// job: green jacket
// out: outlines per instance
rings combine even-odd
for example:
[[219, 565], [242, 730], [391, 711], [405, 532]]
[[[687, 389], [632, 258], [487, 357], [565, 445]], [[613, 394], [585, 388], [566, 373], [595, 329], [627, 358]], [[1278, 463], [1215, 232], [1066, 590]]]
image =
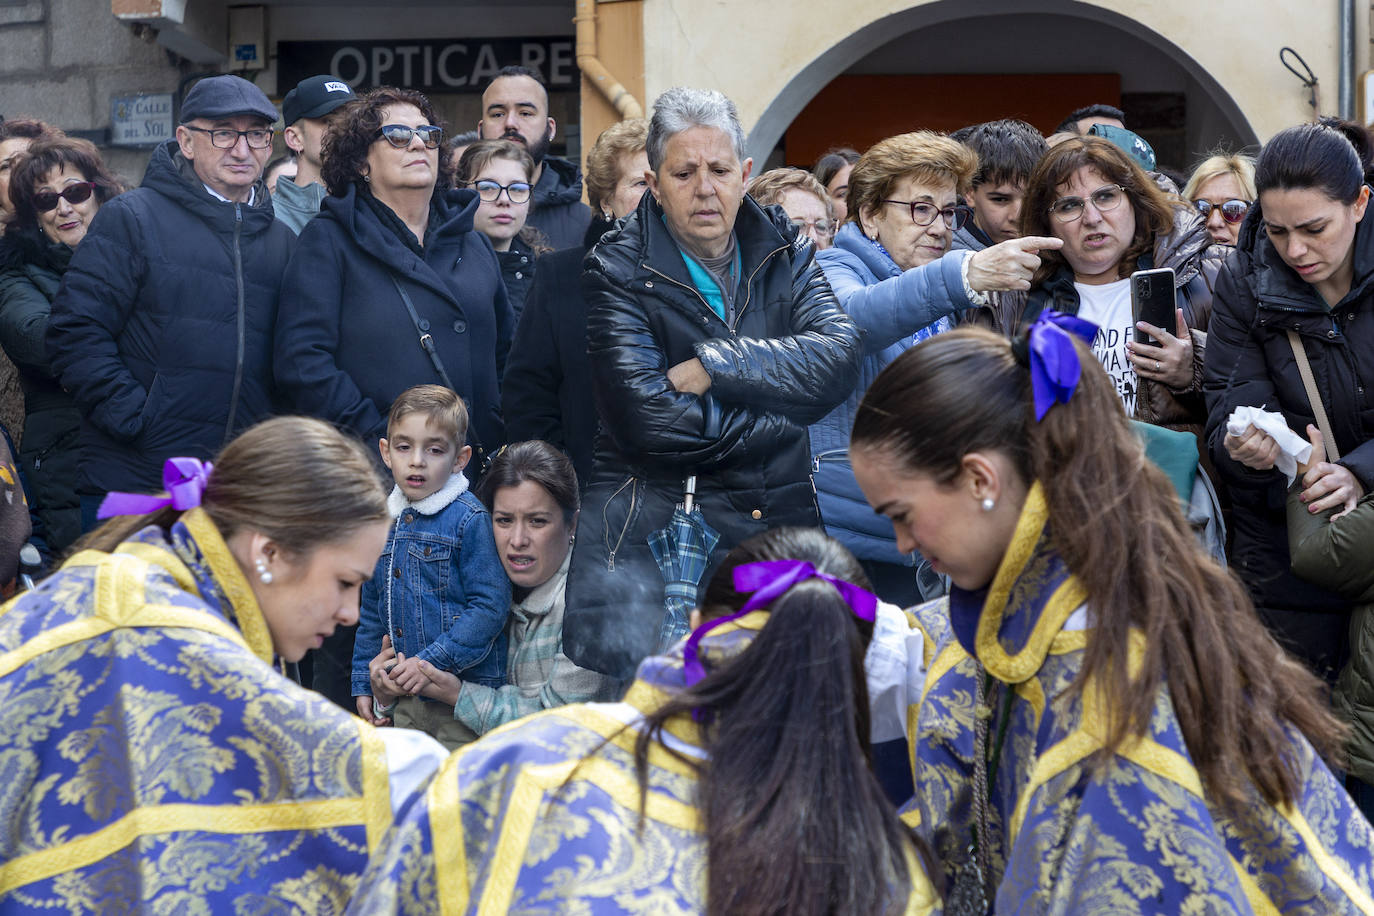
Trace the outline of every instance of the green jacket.
[[1335, 510], [1311, 515], [1299, 499], [1301, 484], [1290, 487], [1287, 505], [1287, 524], [1292, 572], [1303, 579], [1332, 590], [1356, 603], [1349, 622], [1350, 659], [1339, 674], [1335, 698], [1337, 710], [1352, 728], [1349, 750], [1349, 772], [1364, 782], [1374, 785], [1374, 561], [1374, 492], [1363, 497], [1352, 512], [1336, 520], [1328, 521]]

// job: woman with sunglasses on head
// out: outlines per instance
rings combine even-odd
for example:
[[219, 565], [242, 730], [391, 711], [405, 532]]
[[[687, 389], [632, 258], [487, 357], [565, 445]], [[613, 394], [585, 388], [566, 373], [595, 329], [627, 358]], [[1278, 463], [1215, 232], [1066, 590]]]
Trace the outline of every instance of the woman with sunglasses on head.
[[[1310, 512], [1349, 511], [1374, 485], [1374, 404], [1367, 389], [1374, 374], [1374, 233], [1367, 216], [1374, 149], [1369, 133], [1357, 124], [1328, 119], [1280, 131], [1261, 149], [1256, 168], [1257, 200], [1243, 224], [1236, 248], [1220, 277], [1205, 367], [1205, 388], [1208, 408], [1207, 445], [1234, 502], [1231, 560], [1271, 630], [1318, 673], [1333, 682], [1349, 651], [1348, 620], [1351, 601], [1292, 574], [1285, 524], [1285, 493], [1294, 486]], [[1274, 438], [1250, 424], [1232, 431], [1227, 423], [1238, 406], [1280, 413], [1287, 428], [1302, 437], [1309, 424], [1320, 424], [1319, 406], [1334, 437], [1335, 454], [1312, 456], [1313, 468], [1291, 480], [1279, 469], [1280, 448]], [[1316, 397], [1310, 397], [1303, 369], [1309, 370]]]
[[1214, 241], [1220, 244], [1234, 246], [1237, 241], [1240, 225], [1256, 196], [1255, 185], [1255, 162], [1251, 157], [1240, 154], [1216, 153], [1201, 162], [1192, 173], [1182, 193], [1183, 197], [1194, 205], [1206, 221], [1207, 227]]
[[35, 140], [10, 172], [9, 191], [13, 214], [0, 243], [0, 345], [17, 367], [25, 398], [25, 422], [19, 461], [26, 477], [35, 514], [43, 521], [48, 549], [58, 555], [81, 534], [80, 505], [76, 488], [80, 412], [55, 375], [44, 344], [52, 303], [74, 250], [80, 244], [102, 204], [125, 190], [107, 169], [93, 143], [60, 135]]
[[[1212, 290], [1227, 249], [1215, 246], [1197, 209], [1164, 192], [1127, 150], [1104, 138], [1082, 137], [1057, 144], [1043, 157], [1029, 180], [1022, 218], [1023, 233], [1062, 239], [1062, 249], [1043, 252], [1029, 295], [1004, 296], [995, 308], [1002, 331], [1011, 334], [1026, 326], [1047, 309], [1085, 318], [1100, 328], [1092, 344], [1094, 353], [1112, 379], [1127, 415], [1143, 422], [1186, 430], [1200, 436], [1205, 415], [1201, 393], [1201, 360], [1212, 303]], [[1167, 329], [1135, 322], [1130, 289], [1131, 273], [1148, 267], [1174, 269], [1175, 319]], [[1135, 328], [1148, 333], [1156, 343], [1135, 343]]]
[[475, 227], [490, 239], [496, 252], [514, 317], [517, 323], [535, 274], [536, 258], [551, 250], [545, 238], [536, 228], [527, 224], [533, 185], [534, 161], [521, 145], [506, 140], [484, 140], [471, 143], [460, 157], [457, 170], [458, 184], [476, 191], [481, 202], [475, 217]]
[[[275, 338], [274, 375], [293, 409], [347, 428], [375, 447], [386, 431], [387, 414], [394, 396], [414, 385], [441, 384], [461, 394], [469, 408], [470, 478], [479, 475], [486, 454], [504, 442], [498, 386], [512, 332], [511, 310], [492, 243], [473, 225], [480, 202], [476, 191], [452, 188], [440, 163], [447, 161], [448, 148], [431, 102], [419, 92], [383, 87], [341, 107], [322, 143], [322, 177], [329, 192], [319, 215], [302, 232], [284, 277]], [[355, 708], [350, 685], [353, 628], [342, 629], [315, 659], [316, 687], [349, 710]]]
[[815, 529], [781, 527], [749, 538], [732, 550], [704, 588], [691, 635], [666, 654], [645, 659], [623, 702], [566, 705], [511, 723], [448, 760], [373, 857], [350, 913], [433, 913], [441, 902], [454, 912], [787, 914], [794, 916], [933, 913], [939, 907], [924, 845], [912, 839], [868, 769], [870, 711], [864, 658], [884, 615], [857, 562], [842, 546]]
[[[864, 333], [864, 352], [859, 381], [844, 402], [809, 430], [821, 516], [827, 530], [857, 555], [883, 599], [907, 607], [923, 597], [917, 581], [918, 555], [899, 553], [890, 531], [873, 516], [854, 481], [847, 454], [848, 433], [861, 395], [887, 364], [915, 342], [953, 327], [953, 317], [981, 302], [986, 291], [1028, 288], [1036, 248], [1058, 244], [1052, 239], [1016, 239], [977, 252], [950, 252], [952, 236], [972, 215], [959, 201], [959, 195], [967, 192], [977, 166], [977, 155], [952, 139], [927, 130], [891, 137], [876, 144], [858, 160], [848, 178], [848, 213], [830, 248], [816, 256], [839, 302]], [[924, 590], [928, 595], [940, 587], [936, 577], [927, 575]]]

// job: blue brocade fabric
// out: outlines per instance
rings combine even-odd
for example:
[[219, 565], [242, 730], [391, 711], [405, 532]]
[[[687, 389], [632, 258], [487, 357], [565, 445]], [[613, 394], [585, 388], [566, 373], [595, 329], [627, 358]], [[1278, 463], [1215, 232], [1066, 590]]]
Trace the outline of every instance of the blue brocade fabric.
[[271, 638], [248, 583], [204, 512], [192, 510], [174, 527], [170, 541], [156, 528], [143, 529], [110, 554], [87, 550], [73, 557], [54, 576], [0, 609], [0, 823], [0, 911], [233, 914], [340, 913], [352, 895], [371, 850], [391, 823], [385, 751], [369, 726], [281, 676], [272, 665]]
[[[1291, 809], [1271, 806], [1255, 791], [1239, 814], [1227, 814], [1207, 796], [1182, 737], [1167, 689], [1162, 687], [1145, 737], [1124, 747], [1097, 769], [1088, 762], [1103, 745], [1106, 715], [1092, 684], [1070, 697], [1061, 696], [1078, 676], [1089, 631], [1063, 629], [1071, 614], [1084, 603], [1085, 593], [1049, 545], [1045, 503], [1038, 483], [1032, 490], [1007, 556], [986, 594], [960, 592], [912, 611], [926, 638], [928, 671], [922, 702], [912, 708], [915, 796], [904, 816], [927, 836], [947, 870], [965, 863], [971, 836], [971, 769], [974, 750], [975, 655], [1012, 696], [1007, 732], [990, 798], [998, 914], [1374, 913], [1374, 833], [1309, 743], [1294, 730], [1292, 752], [1304, 775], [1300, 799]], [[1138, 633], [1130, 648], [1133, 660], [1143, 656], [1144, 636]]]
[[[641, 798], [633, 756], [640, 714], [656, 708], [685, 685], [680, 643], [670, 654], [645, 659], [623, 704], [572, 704], [502, 726], [449, 758], [423, 793], [415, 796], [373, 860], [349, 913], [458, 914], [692, 914], [706, 912], [707, 849], [697, 806], [697, 769], [651, 742], [642, 833], [638, 823]], [[741, 651], [767, 619], [767, 611], [757, 611], [712, 630], [700, 645], [706, 668]], [[894, 912], [927, 915], [940, 912], [934, 891], [914, 857], [908, 863], [914, 887]], [[667, 722], [665, 739], [690, 759], [702, 757], [700, 727], [684, 714]]]

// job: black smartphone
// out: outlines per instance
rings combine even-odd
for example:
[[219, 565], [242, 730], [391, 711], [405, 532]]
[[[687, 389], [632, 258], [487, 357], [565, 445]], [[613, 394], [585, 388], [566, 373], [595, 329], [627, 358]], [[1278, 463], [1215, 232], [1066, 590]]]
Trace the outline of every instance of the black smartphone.
[[[1130, 277], [1130, 289], [1134, 322], [1142, 321], [1171, 332], [1176, 326], [1176, 306], [1175, 271], [1170, 268], [1160, 268], [1133, 272]], [[1135, 342], [1142, 344], [1157, 343], [1149, 335], [1137, 328], [1134, 332]]]

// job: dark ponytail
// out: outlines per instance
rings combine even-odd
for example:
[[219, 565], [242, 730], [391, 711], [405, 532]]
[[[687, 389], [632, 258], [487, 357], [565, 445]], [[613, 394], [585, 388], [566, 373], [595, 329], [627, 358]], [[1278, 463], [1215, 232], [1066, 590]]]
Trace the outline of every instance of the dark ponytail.
[[1297, 125], [1279, 132], [1262, 147], [1256, 166], [1255, 184], [1258, 193], [1274, 190], [1318, 189], [1332, 200], [1348, 205], [1356, 200], [1362, 186], [1374, 180], [1374, 141], [1367, 130], [1357, 123], [1324, 117], [1318, 123]]
[[[1292, 802], [1300, 787], [1299, 757], [1292, 752], [1289, 724], [1297, 727], [1329, 761], [1338, 756], [1344, 730], [1325, 706], [1318, 680], [1284, 652], [1262, 625], [1241, 584], [1200, 550], [1165, 475], [1147, 460], [1111, 383], [1084, 341], [1073, 339], [1083, 371], [1071, 402], [1054, 406], [1036, 423], [1025, 348], [982, 329], [962, 329], [935, 337], [905, 352], [882, 372], [864, 396], [854, 422], [850, 451], [870, 450], [903, 469], [951, 486], [960, 477], [964, 455], [995, 450], [1011, 459], [1026, 485], [1039, 481], [1045, 490], [1051, 542], [1086, 590], [1095, 619], [1071, 695], [1093, 681], [1108, 701], [1107, 751], [1147, 732], [1160, 687], [1167, 685], [1184, 740], [1206, 787], [1222, 803], [1240, 803], [1251, 784], [1271, 803]], [[1146, 636], [1143, 663], [1131, 674], [1131, 632]]]
[[[707, 764], [666, 749], [701, 771], [699, 804], [708, 837], [708, 914], [816, 914], [901, 912], [915, 880], [908, 865], [916, 848], [871, 771], [867, 694], [863, 663], [873, 624], [857, 619], [832, 585], [813, 578], [797, 584], [772, 603], [769, 621], [740, 654], [708, 670], [706, 677], [651, 714], [637, 740], [636, 761], [642, 792], [647, 790], [647, 754], [669, 720], [697, 709], [703, 720]], [[784, 528], [750, 538], [732, 551], [706, 588], [701, 612], [709, 619], [737, 611], [749, 597], [735, 592], [731, 573], [737, 565], [766, 560], [805, 559], [822, 572], [868, 588], [862, 569], [846, 549], [816, 529]]]

